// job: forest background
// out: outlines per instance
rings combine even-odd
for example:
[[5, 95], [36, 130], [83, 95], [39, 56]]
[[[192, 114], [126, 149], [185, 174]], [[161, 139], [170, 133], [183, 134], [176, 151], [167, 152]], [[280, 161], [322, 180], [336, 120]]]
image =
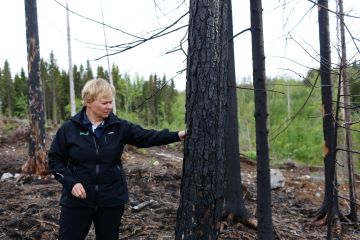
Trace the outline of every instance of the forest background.
[[[269, 136], [271, 163], [273, 164], [291, 161], [306, 165], [323, 165], [322, 151], [323, 147], [321, 93], [320, 83], [317, 79], [317, 70], [310, 70], [305, 78], [301, 81], [289, 78], [275, 78], [267, 80], [269, 115]], [[133, 76], [121, 73], [118, 65], [113, 65], [111, 72], [116, 90], [116, 103], [117, 115], [122, 118], [142, 125], [149, 128], [168, 128], [174, 130], [185, 128], [185, 92], [176, 89], [173, 79], [168, 79], [166, 75], [160, 76], [153, 74], [147, 77]], [[41, 76], [44, 95], [46, 122], [47, 128], [54, 128], [70, 117], [69, 86], [67, 71], [59, 68], [56, 58], [52, 52], [47, 60], [41, 59]], [[0, 116], [5, 117], [14, 117], [22, 119], [28, 119], [28, 112], [27, 79], [24, 69], [12, 75], [10, 63], [6, 60], [0, 70]], [[253, 86], [250, 79], [245, 78], [236, 86], [238, 92], [239, 130], [239, 139], [241, 153], [250, 158], [256, 159], [255, 143], [254, 106]], [[94, 74], [89, 61], [82, 65], [74, 65], [73, 70], [77, 111], [81, 108], [81, 88], [87, 80], [97, 77], [108, 79], [110, 74], [104, 67], [98, 66]], [[356, 110], [360, 105], [360, 64], [354, 61], [348, 71], [351, 84], [351, 92], [354, 109], [352, 119], [360, 119], [360, 112]], [[360, 133], [354, 132], [353, 136], [354, 146], [360, 145]], [[9, 129], [17, 127], [9, 124], [5, 127]], [[360, 130], [355, 124], [355, 129]], [[338, 76], [334, 73], [334, 79]]]

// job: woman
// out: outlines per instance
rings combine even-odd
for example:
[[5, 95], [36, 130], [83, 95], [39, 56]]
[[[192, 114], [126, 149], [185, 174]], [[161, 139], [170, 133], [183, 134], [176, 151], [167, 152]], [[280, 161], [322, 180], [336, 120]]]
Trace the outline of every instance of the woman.
[[68, 240], [76, 240], [85, 239], [93, 221], [95, 228], [96, 238], [105, 240], [118, 239], [120, 222], [124, 211], [124, 205], [128, 200], [128, 193], [125, 175], [122, 164], [120, 160], [125, 144], [130, 144], [139, 147], [148, 147], [167, 144], [185, 139], [185, 131], [176, 132], [148, 130], [119, 118], [112, 113], [112, 99], [115, 92], [113, 87], [104, 79], [95, 79], [87, 82], [82, 91], [83, 109], [59, 128], [53, 141], [48, 156], [49, 170], [63, 186], [60, 203], [61, 207], [59, 239]]

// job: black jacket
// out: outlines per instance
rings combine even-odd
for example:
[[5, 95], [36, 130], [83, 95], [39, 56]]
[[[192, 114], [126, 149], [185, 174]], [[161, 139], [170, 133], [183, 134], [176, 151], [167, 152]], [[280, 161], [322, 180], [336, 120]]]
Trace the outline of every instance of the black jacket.
[[[125, 175], [120, 158], [122, 154], [125, 144], [130, 144], [139, 147], [148, 147], [172, 143], [180, 140], [177, 132], [170, 132], [166, 129], [161, 131], [147, 130], [139, 126], [118, 118], [118, 117], [111, 113], [104, 123], [105, 124], [103, 133], [98, 139], [93, 132], [82, 123], [85, 107], [79, 113], [69, 120], [64, 123], [58, 130], [49, 150], [48, 156], [49, 170], [63, 186], [62, 194], [60, 204], [66, 206], [97, 207], [104, 207], [117, 206], [128, 202], [128, 193]], [[88, 196], [84, 199], [76, 198], [70, 193], [75, 183], [82, 183]]]

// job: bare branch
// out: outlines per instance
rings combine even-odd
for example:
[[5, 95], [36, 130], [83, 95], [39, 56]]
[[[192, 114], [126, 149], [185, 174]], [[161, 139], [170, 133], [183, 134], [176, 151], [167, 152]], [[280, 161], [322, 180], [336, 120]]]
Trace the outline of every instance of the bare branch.
[[135, 41], [130, 43], [120, 44], [115, 46], [111, 46], [111, 48], [119, 47], [125, 45], [130, 45], [126, 47], [125, 48], [114, 53], [104, 55], [93, 60], [94, 61], [100, 60], [101, 59], [105, 57], [114, 55], [127, 51], [140, 45], [151, 40], [158, 38], [163, 36], [177, 31], [185, 27], [187, 27], [187, 25], [182, 26], [170, 31], [166, 32], [165, 31], [169, 29], [178, 23], [182, 18], [186, 16], [189, 12], [187, 12], [179, 18], [174, 22], [165, 28], [156, 33], [149, 37], [144, 39]]
[[[78, 13], [73, 11], [68, 8], [69, 12], [71, 12], [73, 14], [85, 19], [107, 27], [125, 34], [139, 39], [143, 39], [143, 38], [127, 32], [118, 28], [115, 27], [101, 22], [82, 15]], [[53, 0], [57, 3], [65, 9], [66, 9], [66, 5], [65, 7], [63, 4], [56, 0]]]
[[[274, 140], [287, 129], [304, 108], [308, 102], [315, 88], [317, 82], [320, 76], [320, 73], [318, 73], [318, 74], [312, 88], [311, 89], [304, 103], [293, 116], [284, 121], [282, 124], [280, 124], [278, 128], [274, 130], [274, 132], [270, 134], [270, 136], [276, 134], [274, 137], [271, 137], [270, 141], [272, 141]], [[282, 129], [280, 130], [281, 127], [286, 124], [286, 126]]]

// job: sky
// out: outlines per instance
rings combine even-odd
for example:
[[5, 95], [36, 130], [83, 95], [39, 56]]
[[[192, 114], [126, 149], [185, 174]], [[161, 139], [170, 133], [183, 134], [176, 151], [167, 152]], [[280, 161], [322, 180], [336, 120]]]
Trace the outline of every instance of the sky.
[[[167, 0], [78, 0], [74, 1], [62, 0], [37, 0], [37, 4], [39, 31], [40, 55], [45, 60], [49, 59], [50, 52], [53, 51], [58, 64], [61, 69], [67, 70], [69, 65], [66, 20], [66, 2], [71, 12], [69, 13], [72, 63], [79, 65], [89, 60], [95, 74], [97, 65], [103, 66], [107, 70], [107, 62], [105, 46], [104, 27], [100, 24], [93, 21], [102, 22], [102, 9], [105, 24], [112, 27], [105, 27], [106, 40], [109, 54], [115, 53], [113, 46], [129, 43], [149, 37], [161, 29], [170, 25], [188, 11], [188, 0]], [[317, 8], [308, 0], [264, 0], [263, 7], [264, 34], [267, 76], [272, 77], [283, 76], [297, 78], [305, 74], [310, 68], [318, 68], [318, 35]], [[184, 90], [186, 86], [186, 72], [178, 73], [186, 68], [186, 56], [187, 46], [186, 41], [182, 45], [183, 51], [179, 50], [180, 42], [186, 38], [188, 19], [188, 14], [170, 29], [184, 28], [163, 37], [148, 41], [128, 51], [110, 56], [108, 62], [119, 66], [121, 75], [127, 74], [133, 77], [138, 76], [146, 78], [151, 74], [155, 73], [160, 76], [166, 75], [167, 79], [174, 77], [177, 89]], [[12, 76], [19, 72], [22, 67], [26, 70], [27, 62], [24, 0], [12, 0], [0, 2], [0, 28], [3, 34], [0, 41], [0, 69], [6, 59], [10, 63]], [[250, 81], [252, 73], [251, 38], [249, 30], [234, 39], [236, 74], [237, 82]], [[232, 0], [233, 12], [234, 34], [250, 27], [250, 20], [249, 1]], [[339, 61], [336, 50], [338, 44], [336, 30], [335, 14], [330, 12], [333, 62]], [[360, 60], [355, 42], [360, 46], [359, 41], [353, 41], [347, 33], [347, 49], [348, 58], [352, 60]], [[345, 21], [354, 38], [360, 39], [359, 18], [346, 17]], [[345, 1], [345, 12], [355, 16], [360, 16], [360, 1]], [[336, 11], [335, 0], [330, 0], [330, 9]]]

